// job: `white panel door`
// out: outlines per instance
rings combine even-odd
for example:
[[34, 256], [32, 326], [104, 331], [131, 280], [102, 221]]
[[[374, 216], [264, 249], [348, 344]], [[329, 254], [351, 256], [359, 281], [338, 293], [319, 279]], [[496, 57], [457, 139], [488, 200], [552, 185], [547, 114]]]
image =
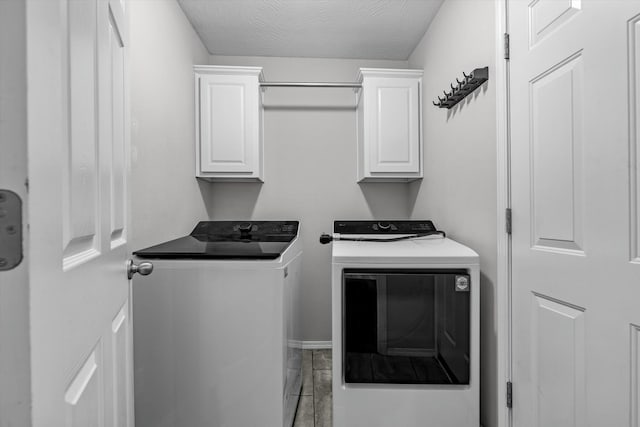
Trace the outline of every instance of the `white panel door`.
[[130, 290], [124, 265], [129, 254], [128, 205], [129, 135], [127, 73], [127, 13], [125, 0], [29, 0], [27, 4], [28, 151], [30, 202], [30, 308], [32, 383], [32, 417], [34, 426], [123, 427], [133, 426], [132, 399], [132, 364]]
[[369, 78], [365, 86], [365, 97], [370, 103], [367, 110], [370, 115], [367, 121], [370, 127], [368, 134], [370, 138], [369, 142], [370, 170], [371, 174], [380, 173], [420, 173], [420, 110], [419, 97], [420, 91], [419, 80], [415, 78]]
[[640, 322], [639, 184], [640, 64], [640, 2], [631, 0], [509, 0], [509, 24], [511, 36], [511, 155], [513, 226], [512, 245], [512, 334], [513, 418], [515, 427], [640, 426], [638, 418], [638, 333]]
[[260, 158], [259, 101], [260, 94], [257, 76], [217, 75], [199, 75], [200, 123], [200, 173], [236, 174], [240, 177], [258, 175]]

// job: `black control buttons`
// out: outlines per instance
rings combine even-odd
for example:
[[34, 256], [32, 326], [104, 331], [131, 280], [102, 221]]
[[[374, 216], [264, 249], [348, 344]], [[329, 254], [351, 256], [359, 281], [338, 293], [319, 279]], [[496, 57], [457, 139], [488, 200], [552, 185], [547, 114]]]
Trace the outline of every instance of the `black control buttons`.
[[241, 233], [246, 232], [250, 232], [252, 229], [252, 224], [247, 222], [248, 223], [242, 223], [238, 225], [238, 229]]

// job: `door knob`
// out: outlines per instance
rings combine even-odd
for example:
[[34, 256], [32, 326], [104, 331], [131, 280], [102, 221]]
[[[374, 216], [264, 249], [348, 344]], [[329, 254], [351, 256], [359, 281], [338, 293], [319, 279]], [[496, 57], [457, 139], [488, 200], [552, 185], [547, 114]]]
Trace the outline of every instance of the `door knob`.
[[153, 270], [153, 264], [150, 262], [142, 262], [137, 265], [130, 258], [127, 262], [127, 273], [128, 279], [132, 279], [133, 275], [137, 273], [144, 276], [149, 275]]

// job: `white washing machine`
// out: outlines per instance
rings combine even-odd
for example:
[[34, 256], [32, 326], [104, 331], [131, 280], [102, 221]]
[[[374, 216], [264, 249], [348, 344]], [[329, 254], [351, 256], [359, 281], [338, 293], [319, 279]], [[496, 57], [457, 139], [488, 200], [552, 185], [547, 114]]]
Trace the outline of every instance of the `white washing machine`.
[[299, 303], [302, 252], [297, 221], [255, 221], [249, 222], [210, 221], [199, 223], [190, 235], [133, 253], [140, 262], [153, 262], [153, 273], [145, 277], [136, 276], [133, 284], [135, 419], [137, 427], [207, 427], [292, 426], [301, 386], [301, 360]]
[[446, 237], [428, 221], [335, 221], [333, 236], [323, 235], [321, 243], [333, 239], [332, 264], [333, 400], [333, 427], [386, 427], [391, 426], [414, 427], [479, 427], [479, 257], [474, 251]]

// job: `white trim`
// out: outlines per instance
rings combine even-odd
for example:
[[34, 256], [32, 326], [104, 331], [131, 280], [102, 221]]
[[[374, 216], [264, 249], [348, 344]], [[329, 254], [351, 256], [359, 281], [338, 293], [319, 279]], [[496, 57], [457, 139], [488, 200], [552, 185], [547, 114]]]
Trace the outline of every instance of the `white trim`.
[[504, 35], [508, 30], [508, 0], [495, 0], [496, 8], [496, 59], [495, 70], [496, 92], [496, 114], [497, 190], [497, 275], [496, 292], [498, 340], [497, 347], [498, 422], [497, 427], [508, 427], [512, 426], [511, 412], [506, 406], [506, 382], [511, 379], [511, 241], [511, 237], [506, 233], [505, 210], [511, 206], [510, 193], [510, 168], [509, 111], [509, 64], [504, 58]]
[[406, 69], [372, 68], [360, 68], [358, 73], [357, 80], [360, 83], [362, 83], [364, 77], [386, 78], [388, 77], [395, 78], [399, 77], [410, 78], [422, 78], [424, 74], [424, 69]]
[[302, 350], [323, 349], [331, 349], [332, 347], [332, 341], [302, 341]]
[[195, 73], [202, 74], [234, 75], [258, 76], [260, 82], [264, 81], [263, 67], [243, 66], [231, 66], [209, 65], [194, 65], [193, 68]]

